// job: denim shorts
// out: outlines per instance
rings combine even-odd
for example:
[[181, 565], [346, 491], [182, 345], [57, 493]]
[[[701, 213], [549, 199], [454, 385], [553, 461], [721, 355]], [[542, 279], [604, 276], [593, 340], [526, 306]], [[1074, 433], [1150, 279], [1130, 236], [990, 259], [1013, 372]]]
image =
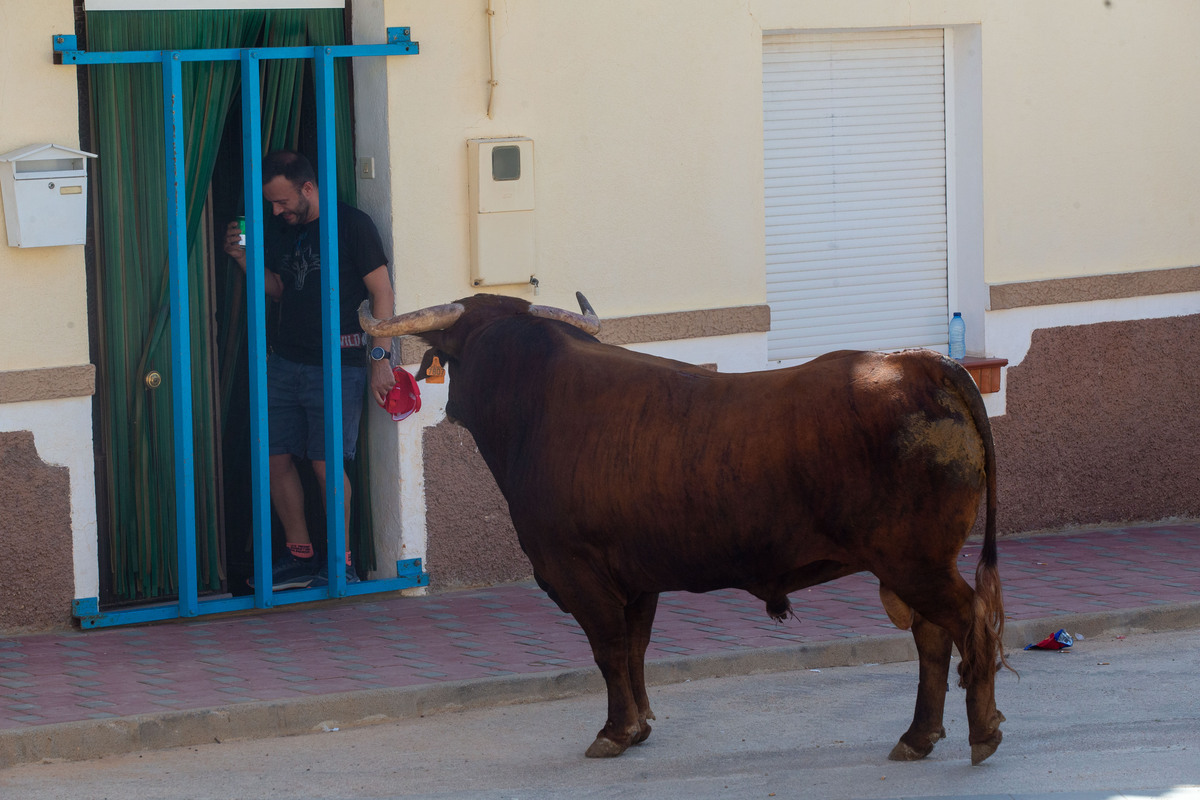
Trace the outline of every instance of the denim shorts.
[[[325, 452], [323, 367], [294, 362], [272, 353], [267, 360], [269, 451], [271, 455], [290, 454], [315, 461], [325, 461]], [[341, 369], [343, 454], [346, 461], [354, 458], [366, 386], [367, 370], [365, 366], [342, 365]]]

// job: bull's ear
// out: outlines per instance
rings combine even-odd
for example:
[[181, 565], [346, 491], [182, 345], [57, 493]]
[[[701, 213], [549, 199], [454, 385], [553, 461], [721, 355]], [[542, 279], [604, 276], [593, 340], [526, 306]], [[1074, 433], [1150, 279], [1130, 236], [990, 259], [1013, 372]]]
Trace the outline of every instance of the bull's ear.
[[424, 380], [430, 377], [430, 369], [435, 359], [439, 360], [439, 364], [436, 371], [440, 370], [435, 377], [441, 377], [445, 375], [444, 366], [446, 363], [446, 354], [436, 348], [429, 348], [423, 355], [420, 367], [415, 377], [418, 381]]

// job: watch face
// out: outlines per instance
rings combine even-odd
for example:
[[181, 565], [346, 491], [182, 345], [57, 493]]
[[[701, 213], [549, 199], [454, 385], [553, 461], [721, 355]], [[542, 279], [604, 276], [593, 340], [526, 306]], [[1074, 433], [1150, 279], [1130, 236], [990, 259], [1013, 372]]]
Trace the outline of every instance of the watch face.
[[370, 352], [370, 356], [373, 360], [378, 361], [383, 360], [387, 356], [387, 352], [380, 346], [374, 346]]

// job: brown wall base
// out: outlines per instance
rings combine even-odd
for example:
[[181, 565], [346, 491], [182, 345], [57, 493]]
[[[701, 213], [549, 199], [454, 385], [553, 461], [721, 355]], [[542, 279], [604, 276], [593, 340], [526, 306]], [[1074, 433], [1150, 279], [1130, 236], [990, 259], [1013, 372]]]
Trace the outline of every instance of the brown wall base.
[[466, 429], [450, 421], [426, 429], [423, 436], [424, 466], [428, 538], [426, 563], [433, 592], [529, 579], [533, 571], [518, 543], [505, 500], [477, 449], [474, 439]]
[[1007, 370], [1007, 415], [992, 420], [998, 463], [999, 529], [1010, 533], [1085, 524], [1200, 516], [1200, 416], [1197, 412], [1198, 381], [1195, 365], [1200, 364], [1200, 314], [1182, 317], [1107, 323], [1034, 331], [1031, 348], [1022, 363]]
[[71, 623], [72, 600], [74, 595], [72, 526], [70, 511], [69, 470], [65, 467], [47, 465], [37, 454], [32, 433], [28, 431], [0, 432], [0, 634], [66, 627]]

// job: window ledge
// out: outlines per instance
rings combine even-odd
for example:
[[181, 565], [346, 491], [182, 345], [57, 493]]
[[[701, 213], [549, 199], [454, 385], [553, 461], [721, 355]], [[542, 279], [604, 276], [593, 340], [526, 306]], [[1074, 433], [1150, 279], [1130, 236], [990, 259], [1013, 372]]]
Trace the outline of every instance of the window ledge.
[[982, 394], [999, 392], [1001, 383], [1001, 368], [1008, 364], [1008, 360], [1001, 358], [987, 358], [968, 356], [960, 361], [974, 379]]

